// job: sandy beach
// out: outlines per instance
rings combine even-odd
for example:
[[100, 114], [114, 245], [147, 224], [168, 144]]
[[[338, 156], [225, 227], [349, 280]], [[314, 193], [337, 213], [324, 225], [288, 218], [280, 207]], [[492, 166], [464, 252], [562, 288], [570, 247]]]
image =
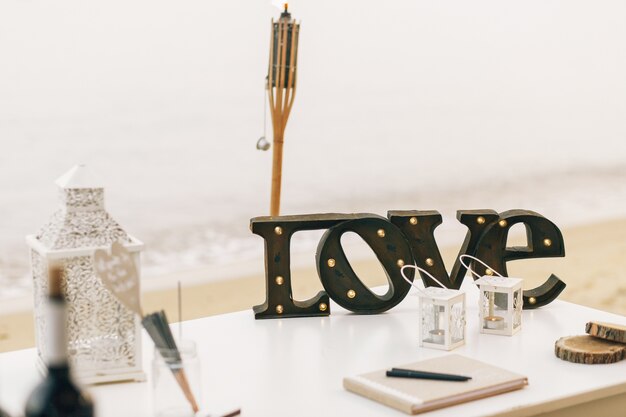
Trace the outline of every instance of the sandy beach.
[[[541, 259], [512, 262], [508, 265], [510, 275], [525, 278], [525, 289], [538, 285], [553, 272], [568, 284], [559, 299], [619, 314], [626, 315], [626, 218], [563, 229], [566, 252], [566, 258]], [[179, 280], [183, 282], [183, 320], [187, 320], [235, 311], [250, 310], [250, 319], [253, 320], [251, 306], [264, 302], [265, 286], [262, 260], [255, 266], [251, 266], [254, 272], [225, 280], [194, 285], [193, 282], [201, 282], [215, 271], [207, 268], [159, 276], [158, 281], [175, 283]], [[5, 351], [34, 346], [33, 318], [31, 310], [0, 316], [0, 351]], [[293, 291], [296, 298], [305, 300], [322, 289], [312, 261], [310, 265], [293, 269]], [[143, 304], [146, 311], [164, 308], [172, 321], [177, 321], [176, 289], [151, 289], [143, 293]], [[356, 272], [380, 271], [377, 259], [362, 259], [353, 262]], [[442, 250], [443, 257], [449, 269], [458, 251], [458, 247], [447, 247]], [[363, 279], [370, 286], [385, 284], [385, 278], [378, 273], [378, 277]]]

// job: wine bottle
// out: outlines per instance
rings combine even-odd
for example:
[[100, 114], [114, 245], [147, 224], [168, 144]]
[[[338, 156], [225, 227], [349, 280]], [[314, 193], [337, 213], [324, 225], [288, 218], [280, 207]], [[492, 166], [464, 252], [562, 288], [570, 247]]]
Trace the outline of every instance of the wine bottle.
[[0, 408], [0, 417], [10, 417], [10, 415], [4, 411], [4, 410]]
[[76, 386], [71, 377], [67, 353], [66, 320], [66, 304], [61, 290], [62, 274], [62, 269], [53, 266], [49, 272], [49, 295], [47, 299], [47, 307], [46, 342], [48, 351], [45, 359], [47, 367], [47, 374], [43, 381], [34, 389], [26, 403], [25, 417], [90, 417], [94, 416], [93, 404], [89, 397]]

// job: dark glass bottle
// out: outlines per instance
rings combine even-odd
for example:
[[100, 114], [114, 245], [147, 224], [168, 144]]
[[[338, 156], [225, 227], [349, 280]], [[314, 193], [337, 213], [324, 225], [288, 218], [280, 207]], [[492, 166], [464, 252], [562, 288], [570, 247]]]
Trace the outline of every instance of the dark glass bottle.
[[4, 410], [0, 409], [0, 417], [10, 417], [8, 413], [7, 415], [6, 411], [5, 413]]
[[61, 287], [62, 270], [58, 268], [51, 268], [50, 273], [47, 320], [46, 328], [48, 332], [46, 342], [48, 350], [45, 360], [47, 365], [47, 376], [34, 390], [26, 402], [25, 417], [90, 417], [94, 416], [93, 404], [87, 395], [81, 392], [72, 380], [67, 355], [66, 318], [66, 306]]

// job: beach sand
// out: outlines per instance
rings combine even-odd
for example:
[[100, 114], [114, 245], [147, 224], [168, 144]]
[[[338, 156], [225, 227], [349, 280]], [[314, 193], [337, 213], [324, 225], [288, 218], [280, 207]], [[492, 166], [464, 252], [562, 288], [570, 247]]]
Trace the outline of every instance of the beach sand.
[[[619, 314], [626, 315], [626, 218], [567, 228], [563, 230], [566, 258], [536, 259], [509, 263], [509, 275], [524, 278], [526, 289], [540, 285], [552, 272], [568, 284], [559, 299]], [[259, 261], [254, 273], [222, 281], [199, 284], [183, 285], [183, 320], [187, 320], [235, 311], [250, 310], [250, 319], [253, 319], [251, 307], [264, 301], [265, 285], [263, 262]], [[0, 316], [0, 352], [34, 346], [34, 331], [32, 311], [26, 311]], [[176, 288], [145, 291], [143, 298], [144, 311], [152, 311], [164, 308], [172, 323], [178, 320]], [[312, 260], [309, 266], [292, 269], [294, 298], [307, 299], [322, 289]], [[173, 287], [178, 280], [188, 283], [198, 282], [213, 274], [211, 267], [171, 274], [158, 278], [163, 282], [171, 282]], [[377, 259], [365, 259], [352, 262], [356, 271], [380, 270]], [[441, 250], [446, 264], [450, 269], [459, 247], [449, 247]], [[381, 273], [378, 278], [364, 281], [370, 286], [385, 284], [385, 279]]]

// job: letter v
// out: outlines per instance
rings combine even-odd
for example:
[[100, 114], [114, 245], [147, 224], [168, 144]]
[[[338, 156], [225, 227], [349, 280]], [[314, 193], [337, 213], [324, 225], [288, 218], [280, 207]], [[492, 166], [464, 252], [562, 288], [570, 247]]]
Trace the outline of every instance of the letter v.
[[[451, 289], [459, 289], [467, 271], [458, 259], [461, 254], [473, 254], [478, 246], [482, 234], [489, 225], [500, 220], [497, 212], [493, 210], [481, 209], [483, 210], [457, 210], [457, 219], [469, 229], [456, 259], [450, 275], [448, 274], [439, 249], [434, 236], [434, 231], [442, 222], [442, 215], [436, 210], [420, 211], [416, 210], [410, 211], [389, 211], [387, 215], [391, 223], [398, 227], [405, 235], [411, 247], [415, 261], [417, 266], [429, 272], [443, 284]], [[426, 286], [438, 286], [435, 282], [425, 274], [420, 272], [423, 281]]]

